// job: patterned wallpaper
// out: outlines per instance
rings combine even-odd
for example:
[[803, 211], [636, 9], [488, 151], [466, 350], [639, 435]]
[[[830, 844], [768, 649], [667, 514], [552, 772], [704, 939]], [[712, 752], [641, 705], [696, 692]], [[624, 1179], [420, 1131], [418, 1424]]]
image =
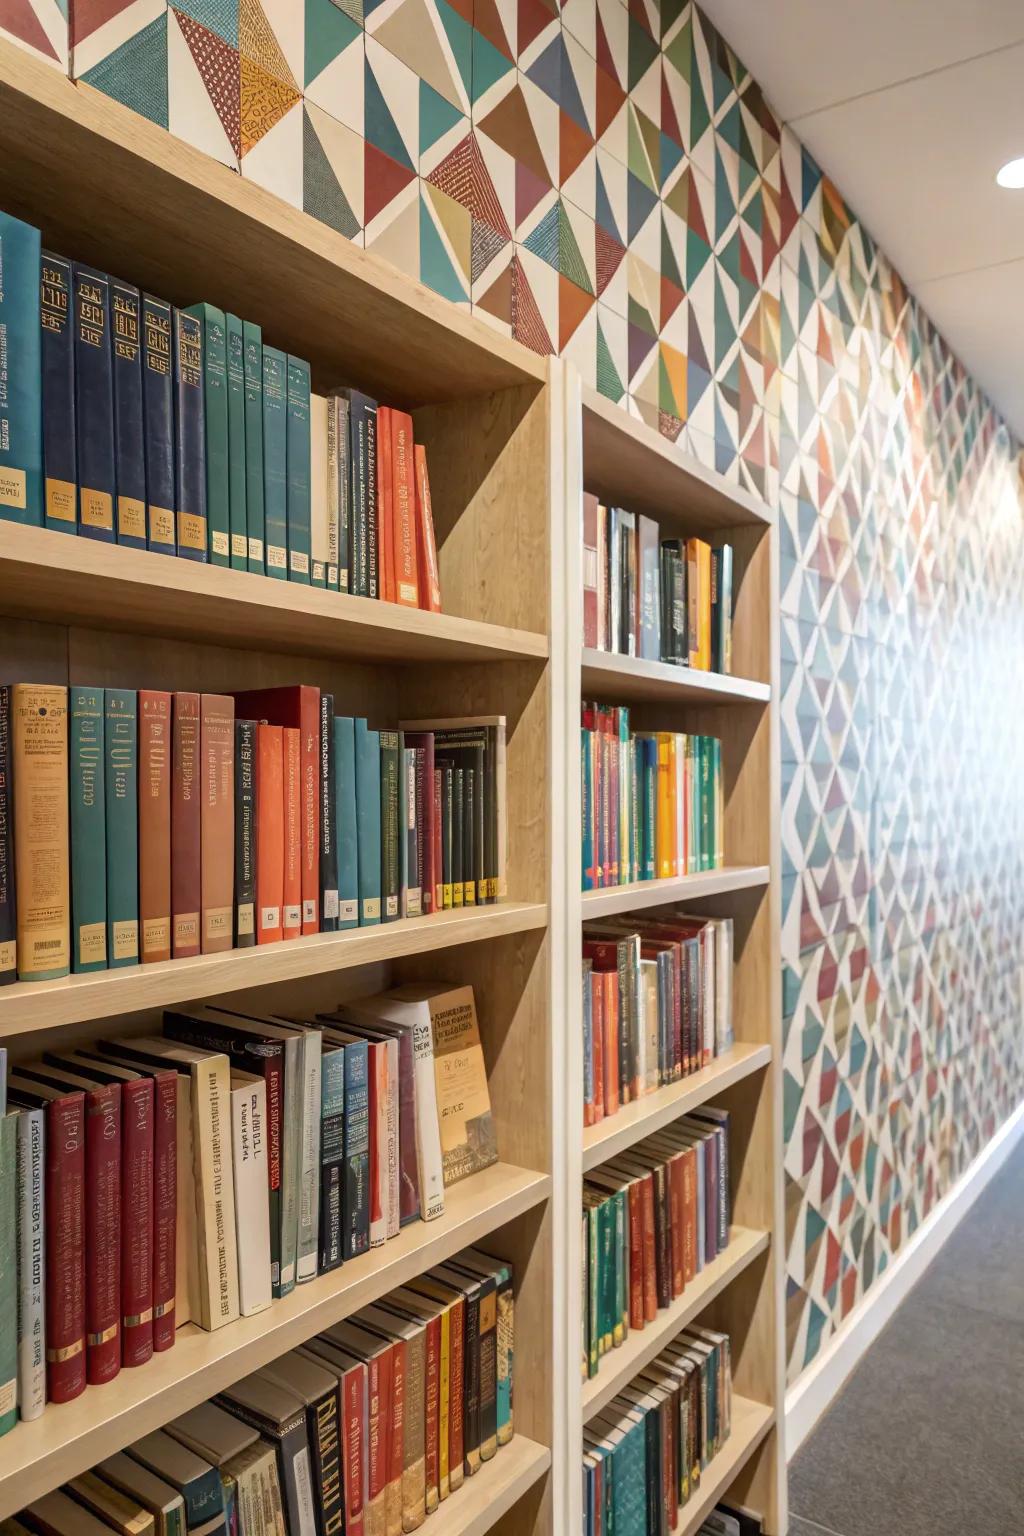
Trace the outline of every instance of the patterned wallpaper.
[[70, 35], [63, 0], [0, 0], [0, 27], [79, 75], [541, 352], [561, 351], [604, 393], [781, 509], [783, 965], [789, 1368], [796, 1378], [1024, 1094], [1022, 722], [1024, 545], [1018, 450], [1001, 421], [833, 187], [772, 112], [749, 73], [687, 0], [349, 0], [72, 0]]

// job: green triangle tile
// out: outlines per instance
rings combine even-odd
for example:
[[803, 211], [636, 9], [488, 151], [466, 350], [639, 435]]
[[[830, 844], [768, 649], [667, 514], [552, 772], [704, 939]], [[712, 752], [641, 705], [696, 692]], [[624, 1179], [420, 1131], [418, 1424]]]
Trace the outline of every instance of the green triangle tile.
[[653, 185], [656, 190], [661, 185], [660, 131], [649, 118], [637, 107], [636, 116], [639, 131], [653, 175]]
[[592, 295], [594, 290], [571, 223], [562, 203], [558, 203], [558, 243], [559, 251], [558, 264], [560, 273], [585, 292]]
[[807, 1207], [805, 1218], [805, 1252], [809, 1252], [819, 1240], [825, 1231], [826, 1223], [820, 1212], [811, 1206]]
[[693, 60], [692, 23], [688, 20], [680, 30], [672, 41], [664, 50], [664, 57], [687, 83], [691, 82]]
[[690, 83], [690, 143], [689, 147], [691, 154], [710, 126], [711, 120], [698, 68], [694, 57]]
[[763, 195], [759, 188], [745, 205], [742, 211], [742, 219], [760, 238], [763, 234]]
[[543, 217], [539, 223], [523, 243], [527, 249], [557, 271], [559, 264], [559, 235], [560, 211], [557, 202]]
[[718, 121], [716, 125], [716, 131], [733, 149], [739, 152], [742, 133], [742, 128], [739, 103], [737, 99], [730, 108]]
[[659, 410], [678, 418], [679, 414], [679, 406], [676, 400], [666, 365], [659, 349], [658, 368], [658, 386]]
[[739, 160], [739, 189], [741, 201], [749, 190], [759, 180], [759, 173], [757, 169], [741, 156]]
[[494, 84], [515, 68], [514, 64], [477, 30], [472, 29], [472, 101], [477, 101]]
[[650, 191], [655, 192], [657, 188], [647, 156], [635, 110], [630, 110], [627, 115], [628, 127], [627, 156], [627, 167]]
[[617, 404], [622, 400], [624, 388], [614, 363], [599, 319], [597, 326], [596, 386], [601, 394]]
[[660, 7], [660, 35], [663, 40], [685, 9], [687, 0], [662, 0]]
[[712, 253], [709, 245], [697, 233], [688, 228], [686, 236], [686, 252], [687, 282], [685, 286], [691, 287], [706, 264]]
[[163, 127], [168, 128], [168, 82], [167, 13], [160, 16], [82, 76], [87, 83]]
[[303, 210], [350, 239], [354, 239], [360, 229], [359, 221], [339, 184], [308, 113], [303, 111]]
[[683, 290], [686, 286], [680, 273], [675, 254], [663, 216], [661, 223], [661, 257], [660, 266], [661, 276], [670, 280], [678, 287]]
[[738, 230], [733, 235], [726, 244], [718, 253], [719, 266], [738, 284], [740, 276], [740, 244]]
[[784, 1136], [788, 1145], [795, 1126], [802, 1098], [802, 1091], [801, 1086], [789, 1071], [784, 1071], [784, 1080], [783, 1109], [784, 1121]]
[[435, 292], [453, 302], [466, 301], [469, 296], [441, 239], [433, 219], [421, 194], [420, 205], [420, 280]]
[[304, 81], [307, 86], [352, 42], [359, 36], [361, 28], [331, 0], [306, 0], [305, 32]]
[[465, 121], [464, 115], [422, 78], [419, 83], [419, 150], [421, 154], [430, 148], [445, 134], [458, 124]]
[[657, 329], [648, 310], [637, 300], [630, 295], [627, 306], [627, 318], [630, 324], [651, 338], [657, 338]]
[[630, 14], [628, 18], [628, 89], [632, 91], [658, 57], [659, 51], [658, 44], [644, 28]]
[[364, 74], [364, 128], [366, 141], [387, 155], [393, 160], [411, 170], [416, 170], [372, 69], [369, 59], [366, 59]]
[[716, 245], [732, 221], [736, 210], [733, 195], [722, 156], [716, 152], [715, 177], [715, 225]]
[[239, 0], [174, 0], [173, 8], [194, 20], [234, 47], [238, 47], [239, 35]]
[[472, 100], [473, 42], [473, 29], [446, 0], [435, 0], [437, 13], [442, 23], [454, 56], [467, 96]]

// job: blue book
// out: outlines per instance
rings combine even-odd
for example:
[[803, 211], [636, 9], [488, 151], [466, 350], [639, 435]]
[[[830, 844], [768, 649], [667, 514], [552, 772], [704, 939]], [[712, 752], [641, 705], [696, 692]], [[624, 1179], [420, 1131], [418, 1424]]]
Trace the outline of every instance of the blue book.
[[41, 336], [39, 294], [41, 242], [39, 230], [0, 211], [0, 342], [6, 357], [6, 367], [0, 375], [0, 518], [35, 526], [43, 525], [43, 453], [41, 399]]
[[105, 757], [104, 738], [105, 698], [103, 688], [73, 686], [69, 691], [69, 778], [72, 932], [72, 970], [77, 973], [107, 969], [105, 783]]
[[285, 354], [277, 349], [263, 347], [263, 451], [264, 479], [264, 529], [266, 574], [277, 579], [288, 579], [287, 546], [287, 364]]
[[109, 969], [138, 964], [138, 909], [137, 696], [133, 690], [106, 689], [104, 734], [107, 961]]
[[345, 1118], [345, 1052], [343, 1047], [331, 1047], [324, 1041], [321, 1065], [321, 1090], [319, 1264], [320, 1274], [341, 1265], [343, 1254], [344, 1196], [346, 1177]]
[[[351, 717], [336, 717], [334, 723], [335, 815], [337, 854], [338, 904], [338, 929], [357, 927], [360, 921], [360, 899], [357, 800], [356, 736], [357, 722]], [[366, 751], [368, 765], [373, 748], [367, 742]], [[365, 732], [367, 736], [379, 738], [378, 733]], [[379, 772], [377, 804], [379, 808]]]
[[149, 549], [171, 555], [176, 553], [174, 465], [175, 461], [171, 305], [145, 293], [142, 298], [142, 343], [143, 421], [147, 503], [147, 543]]
[[173, 330], [175, 449], [175, 506], [178, 555], [198, 562], [207, 562], [206, 476], [202, 326], [197, 316], [176, 308], [173, 313]]
[[[356, 719], [354, 723], [357, 836], [357, 884], [360, 926], [377, 925], [381, 920], [381, 811], [380, 788], [380, 732], [368, 730], [366, 719]], [[339, 878], [341, 868], [339, 842]]]
[[226, 318], [227, 359], [228, 439], [230, 556], [231, 568], [241, 570], [249, 569], [248, 558], [246, 502], [246, 411], [245, 354], [243, 324], [237, 316], [227, 313]]
[[110, 296], [109, 277], [77, 262], [73, 267], [74, 292], [77, 456], [79, 483], [79, 527], [81, 535], [110, 543], [115, 539], [114, 509], [116, 486]]
[[117, 507], [116, 530], [118, 543], [140, 549], [147, 548], [146, 486], [141, 335], [141, 301], [138, 288], [112, 278], [110, 291], [114, 392]]
[[344, 1045], [345, 1099], [344, 1132], [343, 1259], [348, 1260], [368, 1251], [370, 1219], [369, 1178], [370, 1121], [368, 1047], [366, 1041], [352, 1041]]
[[230, 565], [230, 535], [227, 358], [226, 323], [223, 311], [207, 303], [198, 303], [185, 311], [198, 321], [201, 328], [207, 537], [209, 563], [224, 567]]
[[308, 363], [290, 355], [287, 359], [287, 515], [288, 575], [290, 580], [310, 585], [311, 539], [311, 437], [310, 414], [310, 371]]
[[75, 416], [74, 328], [72, 314], [72, 269], [70, 261], [43, 250], [40, 262], [40, 315], [41, 321], [44, 501], [44, 526], [77, 535], [78, 509]]
[[245, 400], [245, 462], [248, 568], [251, 573], [265, 574], [264, 532], [263, 403], [263, 366], [261, 328], [250, 321], [243, 321]]

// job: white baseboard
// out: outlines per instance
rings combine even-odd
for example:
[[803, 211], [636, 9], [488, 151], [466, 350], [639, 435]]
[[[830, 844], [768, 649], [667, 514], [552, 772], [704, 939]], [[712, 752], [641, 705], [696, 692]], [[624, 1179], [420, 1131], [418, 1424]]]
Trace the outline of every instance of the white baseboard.
[[860, 1360], [963, 1217], [1024, 1136], [1024, 1106], [1023, 1102], [992, 1138], [954, 1188], [945, 1195], [829, 1341], [823, 1350], [785, 1395], [786, 1458], [792, 1458]]

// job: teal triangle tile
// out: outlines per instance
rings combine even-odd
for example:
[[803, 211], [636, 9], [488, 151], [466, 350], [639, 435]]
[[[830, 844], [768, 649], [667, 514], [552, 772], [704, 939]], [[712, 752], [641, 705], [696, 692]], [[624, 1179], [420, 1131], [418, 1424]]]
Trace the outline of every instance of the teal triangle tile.
[[168, 127], [167, 13], [157, 18], [82, 76], [86, 82], [164, 128]]
[[626, 171], [627, 188], [627, 243], [632, 242], [637, 236], [658, 202], [657, 194], [653, 192], [631, 171]]
[[468, 300], [469, 296], [442, 241], [426, 204], [426, 199], [420, 195], [420, 281], [437, 293], [453, 302], [462, 302]]
[[453, 53], [463, 86], [470, 101], [473, 101], [473, 82], [472, 77], [474, 28], [445, 0], [432, 0]]
[[810, 202], [822, 179], [822, 172], [807, 149], [801, 145], [801, 213], [805, 210]]
[[174, 0], [174, 9], [199, 23], [237, 49], [239, 39], [239, 0]]
[[364, 124], [366, 141], [406, 168], [415, 171], [416, 167], [402, 138], [373, 71], [369, 58], [364, 62]]
[[597, 329], [596, 385], [600, 393], [618, 405], [622, 400], [625, 392], [623, 383], [618, 374], [601, 325], [600, 317], [598, 317]]
[[478, 101], [488, 89], [515, 69], [515, 65], [480, 32], [474, 28], [472, 32], [472, 101]]
[[419, 83], [419, 115], [420, 135], [419, 150], [421, 155], [460, 122], [465, 123], [465, 116], [427, 82], [421, 79]]
[[711, 126], [711, 115], [708, 108], [701, 75], [698, 66], [695, 43], [692, 48], [690, 79], [690, 139], [689, 148], [691, 155]]
[[332, 0], [305, 0], [304, 65], [304, 83], [309, 86], [359, 34], [362, 28]]
[[557, 271], [559, 267], [559, 245], [560, 209], [557, 202], [543, 217], [537, 226], [523, 242], [526, 248]]
[[715, 159], [715, 237], [716, 247], [728, 229], [736, 213], [735, 203], [727, 172], [722, 156], [716, 148]]
[[711, 247], [692, 228], [688, 228], [686, 234], [686, 246], [687, 286], [691, 288], [706, 264], [712, 253]]
[[599, 227], [612, 236], [620, 245], [625, 244], [616, 223], [599, 163], [596, 163], [595, 221]]
[[789, 1072], [785, 1070], [784, 1077], [783, 1109], [784, 1115], [784, 1136], [787, 1146], [790, 1142], [795, 1127], [802, 1099], [802, 1087]]
[[663, 132], [659, 134], [660, 142], [660, 185], [663, 190], [669, 178], [681, 162], [683, 155], [683, 150], [676, 142]]
[[590, 134], [593, 130], [593, 125], [587, 114], [580, 90], [564, 40], [560, 38], [561, 52], [560, 106], [583, 132]]

